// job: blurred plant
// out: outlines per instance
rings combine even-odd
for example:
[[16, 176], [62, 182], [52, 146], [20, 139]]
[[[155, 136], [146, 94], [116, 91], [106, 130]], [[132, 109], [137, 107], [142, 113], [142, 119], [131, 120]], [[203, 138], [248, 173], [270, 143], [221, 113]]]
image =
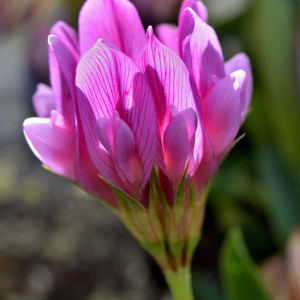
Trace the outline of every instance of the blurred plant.
[[299, 10], [299, 1], [289, 0], [253, 0], [244, 15], [223, 22], [216, 20], [220, 37], [229, 53], [237, 48], [246, 50], [251, 59], [256, 80], [255, 81], [252, 109], [244, 125], [247, 135], [238, 148], [234, 157], [230, 162], [226, 162], [216, 177], [211, 196], [219, 227], [222, 232], [234, 225], [242, 226], [250, 253], [258, 263], [277, 250], [285, 247], [291, 229], [300, 222], [300, 170], [299, 127], [300, 113], [299, 100], [297, 96], [296, 59], [296, 46], [297, 26]]
[[273, 299], [280, 300], [300, 300], [300, 229], [298, 228], [293, 230], [289, 239], [285, 255], [276, 255], [268, 259], [263, 263], [262, 267], [262, 271], [264, 275], [265, 283], [268, 290], [273, 297]]
[[258, 268], [254, 263], [248, 253], [244, 242], [242, 233], [239, 228], [232, 228], [229, 232], [221, 250], [220, 257], [220, 267], [225, 295], [225, 299], [236, 300], [250, 300], [254, 299], [259, 300], [270, 300], [270, 297], [262, 284], [262, 278]]
[[66, 0], [26, 0], [22, 1], [14, 0], [0, 0], [0, 35], [12, 36], [19, 34], [24, 37], [26, 43], [24, 49], [28, 58], [28, 63], [35, 86], [37, 81], [49, 82], [49, 72], [47, 58], [47, 44], [46, 40], [52, 25], [60, 19], [66, 20], [76, 26], [74, 15], [78, 16], [79, 8], [85, 0], [74, 0], [70, 1]]
[[50, 170], [76, 183], [82, 188], [104, 201], [117, 214], [140, 243], [157, 261], [163, 272], [175, 299], [193, 299], [190, 283], [190, 267], [193, 253], [200, 239], [200, 231], [203, 222], [208, 181], [231, 148], [240, 126], [247, 114], [252, 92], [252, 78], [250, 62], [246, 55], [239, 54], [225, 64], [222, 50], [214, 30], [204, 22], [208, 15], [202, 2], [184, 0], [180, 13], [178, 29], [169, 25], [161, 25], [158, 30], [160, 40], [176, 52], [170, 50], [158, 41], [150, 26], [146, 36], [137, 12], [130, 2], [123, 0], [88, 0], [82, 8], [79, 19], [79, 42], [76, 32], [63, 22], [56, 23], [51, 30], [49, 38], [50, 73], [52, 88], [40, 84], [34, 98], [34, 105], [39, 118], [29, 118], [24, 123], [24, 133], [33, 152]]
[[29, 26], [33, 28], [38, 24], [44, 24], [52, 20], [55, 15], [62, 17], [62, 15], [68, 14], [69, 17], [73, 15], [77, 15], [84, 1], [85, 0], [28, 0], [24, 1], [12, 0], [1, 0], [0, 5], [0, 31], [9, 31], [17, 28], [20, 26]]
[[300, 191], [300, 141], [299, 137], [300, 119], [300, 109], [297, 94], [296, 67], [296, 35], [299, 3], [293, 0], [254, 0], [249, 11], [246, 16], [241, 22], [241, 34], [251, 58], [256, 75], [257, 83], [255, 87], [251, 114], [245, 123], [245, 127], [252, 146], [256, 176], [255, 180], [256, 188], [256, 196], [263, 205], [263, 210], [267, 214], [274, 240], [281, 249], [285, 246], [291, 229], [300, 222], [299, 205]]
[[[289, 0], [255, 0], [249, 13], [244, 23], [244, 36], [246, 40], [260, 84], [257, 87], [253, 104], [254, 108], [252, 117], [245, 124], [249, 130], [250, 137], [258, 144], [264, 144], [268, 141], [273, 141], [278, 149], [280, 154], [283, 158], [297, 174], [298, 180], [300, 169], [300, 141], [299, 137], [300, 119], [300, 111], [299, 102], [297, 96], [295, 53], [296, 41], [296, 33], [297, 1]], [[261, 131], [261, 135], [254, 132]]]
[[223, 1], [217, 0], [208, 0], [204, 1], [210, 13], [210, 21], [214, 24], [222, 24], [232, 20], [238, 17], [242, 14], [246, 13], [253, 0], [221, 0]]

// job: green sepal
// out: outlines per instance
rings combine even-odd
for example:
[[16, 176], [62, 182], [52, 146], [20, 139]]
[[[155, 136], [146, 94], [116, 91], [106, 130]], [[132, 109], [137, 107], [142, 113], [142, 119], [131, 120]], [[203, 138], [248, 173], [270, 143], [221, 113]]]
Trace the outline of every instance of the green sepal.
[[[159, 240], [164, 241], [165, 237], [164, 230], [162, 222], [161, 211], [162, 209], [164, 212], [165, 222], [170, 222], [170, 215], [168, 205], [166, 200], [162, 191], [158, 191], [157, 189], [157, 185], [155, 182], [156, 178], [157, 179], [155, 170], [153, 169], [152, 175], [150, 181], [150, 186], [149, 205], [148, 212], [149, 220], [154, 228], [156, 233]], [[161, 203], [165, 201], [165, 204]]]
[[112, 184], [104, 178], [102, 176], [98, 175], [101, 179], [107, 183], [113, 190], [114, 192], [120, 196], [130, 204], [137, 212], [141, 211], [146, 212], [146, 208], [140, 203], [127, 194], [117, 187]]
[[243, 134], [234, 140], [230, 147], [223, 156], [221, 160], [220, 165], [225, 161], [231, 151], [236, 145], [239, 141], [245, 137], [246, 133]]
[[189, 166], [189, 162], [182, 177], [176, 194], [174, 203], [175, 217], [177, 223], [180, 219], [181, 219], [184, 212], [185, 196], [186, 192], [185, 194], [186, 177]]
[[59, 174], [56, 173], [50, 168], [46, 165], [44, 164], [42, 164], [42, 167], [46, 170], [57, 175]]
[[204, 220], [204, 216], [206, 201], [206, 197], [202, 197], [202, 199], [198, 200], [197, 197], [198, 197], [195, 185], [193, 181], [191, 181], [189, 185], [189, 204], [192, 208], [194, 213], [190, 216], [191, 220], [189, 232], [188, 234], [186, 250], [187, 255], [187, 259], [190, 260], [192, 259], [194, 252], [201, 238], [201, 232], [202, 224]]
[[141, 242], [141, 246], [152, 256], [162, 269], [169, 269], [169, 258], [165, 250], [165, 241], [163, 241], [156, 243], [146, 241], [142, 243]]
[[56, 175], [61, 177], [61, 178], [65, 179], [70, 182], [77, 186], [78, 186], [77, 182], [69, 179], [65, 177], [60, 175], [61, 174], [58, 174], [53, 170], [51, 168], [44, 164], [42, 164], [42, 167], [46, 170]]
[[153, 183], [157, 192], [157, 195], [159, 199], [163, 209], [166, 213], [170, 214], [170, 208], [169, 204], [166, 199], [165, 195], [160, 184], [157, 174], [155, 170], [155, 168], [153, 168], [151, 179], [151, 180]]

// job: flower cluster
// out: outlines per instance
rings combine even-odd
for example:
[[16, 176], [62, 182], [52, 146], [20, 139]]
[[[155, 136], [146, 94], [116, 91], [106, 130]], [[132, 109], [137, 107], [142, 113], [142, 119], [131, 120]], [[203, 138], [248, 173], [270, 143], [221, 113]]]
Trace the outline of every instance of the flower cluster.
[[[230, 148], [247, 113], [252, 93], [252, 78], [250, 62], [245, 54], [239, 54], [225, 63], [219, 41], [215, 32], [207, 23], [207, 10], [201, 1], [185, 0], [181, 8], [178, 27], [166, 24], [159, 25], [156, 29], [156, 37], [151, 26], [145, 32], [135, 7], [128, 0], [87, 0], [82, 9], [79, 18], [79, 35], [65, 23], [59, 22], [52, 27], [48, 41], [51, 84], [52, 88], [40, 84], [32, 100], [38, 117], [27, 119], [24, 123], [24, 130], [27, 141], [35, 155], [52, 171], [76, 183], [85, 190], [108, 203], [117, 211], [125, 211], [121, 197], [142, 212], [136, 218], [159, 222], [160, 230], [154, 226], [144, 226], [155, 229], [144, 237], [138, 234], [138, 228], [144, 221], [134, 224], [132, 218], [120, 213], [125, 223], [140, 241], [152, 235], [159, 240], [168, 236], [177, 237], [178, 242], [187, 240], [193, 224], [195, 232], [201, 227], [200, 213], [188, 206], [192, 198], [197, 202], [211, 176], [217, 169], [222, 158]], [[155, 195], [156, 206], [154, 220], [149, 212]], [[174, 208], [184, 207], [183, 215]], [[171, 225], [164, 219], [173, 220], [174, 229]], [[153, 192], [152, 180], [156, 188]], [[173, 216], [175, 210], [175, 222]]]

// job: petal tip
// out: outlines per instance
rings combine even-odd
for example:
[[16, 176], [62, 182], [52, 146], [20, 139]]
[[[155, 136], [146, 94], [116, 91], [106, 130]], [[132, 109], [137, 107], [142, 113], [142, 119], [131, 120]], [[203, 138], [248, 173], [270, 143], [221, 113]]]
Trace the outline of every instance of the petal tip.
[[238, 70], [229, 75], [231, 76], [230, 77], [234, 80], [234, 89], [237, 90], [239, 88], [241, 88], [241, 86], [246, 76], [246, 72], [243, 70]]
[[150, 25], [147, 29], [147, 31], [146, 36], [148, 40], [154, 35], [153, 31], [153, 27]]
[[54, 35], [52, 34], [51, 33], [48, 37], [48, 44], [51, 45], [52, 44]]

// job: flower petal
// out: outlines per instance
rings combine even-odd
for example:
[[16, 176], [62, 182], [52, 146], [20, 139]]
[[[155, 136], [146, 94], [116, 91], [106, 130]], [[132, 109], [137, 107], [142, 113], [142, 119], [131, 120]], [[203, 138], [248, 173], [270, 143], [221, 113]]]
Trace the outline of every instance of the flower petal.
[[[196, 132], [198, 125], [198, 116], [194, 109], [190, 108], [189, 108], [179, 113], [184, 116], [185, 116], [187, 131], [188, 131], [189, 149], [188, 158], [189, 163], [188, 176], [192, 177], [194, 174], [197, 168], [198, 167], [203, 155], [203, 151], [202, 147], [195, 149], [196, 136]], [[200, 142], [197, 142], [197, 148], [199, 143]]]
[[54, 35], [58, 37], [67, 45], [69, 49], [73, 51], [77, 59], [78, 60], [80, 56], [79, 46], [78, 35], [76, 31], [71, 27], [65, 23], [61, 21], [58, 21], [60, 22], [55, 23], [51, 29], [50, 31], [50, 35]]
[[35, 155], [46, 165], [56, 173], [71, 180], [75, 180], [74, 171], [75, 149], [74, 145], [75, 143], [73, 133], [68, 129], [70, 128], [64, 126], [67, 122], [64, 118], [55, 111], [53, 111], [51, 115], [51, 119], [34, 118], [26, 119], [23, 126], [25, 136], [28, 143]]
[[[63, 79], [63, 82], [60, 84], [64, 84], [64, 88], [74, 99], [75, 93], [75, 83], [76, 69], [78, 61], [78, 58], [75, 51], [62, 39], [58, 36], [54, 35], [50, 35], [48, 38], [48, 42], [49, 46], [57, 64], [58, 72]], [[70, 102], [65, 105], [70, 106], [71, 100], [69, 96], [63, 100], [66, 102]]]
[[135, 184], [140, 181], [140, 187], [143, 182], [141, 165], [140, 164], [135, 153], [135, 140], [132, 132], [128, 125], [123, 121], [121, 119], [118, 128], [115, 128], [114, 139], [116, 155], [118, 163], [123, 173], [130, 184]]
[[72, 115], [72, 120], [76, 138], [76, 148], [75, 171], [75, 177], [79, 186], [97, 197], [107, 201], [116, 207], [117, 204], [112, 191], [108, 184], [98, 177], [99, 173], [91, 161], [87, 147], [77, 106], [77, 98], [75, 84], [77, 61], [75, 53], [59, 37], [52, 35], [49, 38], [54, 53], [59, 65], [62, 75], [66, 78], [65, 83], [67, 84], [71, 94], [73, 110]]
[[75, 163], [75, 173], [76, 179], [80, 187], [94, 195], [99, 198], [104, 200], [108, 202], [115, 207], [118, 207], [118, 205], [111, 187], [98, 176], [99, 173], [92, 161], [85, 141], [83, 130], [80, 117], [78, 119], [77, 134], [77, 138], [79, 142], [77, 144], [77, 157]]
[[189, 143], [188, 134], [185, 117], [182, 115], [178, 115], [171, 121], [164, 132], [163, 143], [164, 152], [164, 156], [166, 167], [168, 173], [171, 177], [174, 182], [176, 182], [178, 173], [180, 172], [185, 165], [188, 157]]
[[99, 139], [101, 143], [107, 151], [112, 159], [115, 160], [115, 155], [114, 136], [112, 120], [112, 119], [103, 118], [99, 118], [98, 120], [97, 118], [96, 132]]
[[[159, 131], [156, 162], [161, 169], [165, 170], [165, 166], [162, 164], [163, 160], [163, 150], [160, 146], [164, 131], [169, 123], [169, 113], [170, 105], [173, 104], [178, 111], [182, 111], [188, 108], [192, 108], [196, 111], [199, 111], [200, 99], [195, 84], [182, 60], [174, 53], [160, 43], [154, 35], [151, 27], [149, 27], [147, 34], [148, 41], [145, 50], [138, 59], [137, 64], [144, 73], [148, 81], [154, 95], [154, 99], [158, 126]], [[202, 151], [202, 132], [200, 122], [196, 132], [196, 137], [195, 154], [198, 160], [201, 161]]]
[[83, 55], [94, 46], [98, 39], [103, 39], [115, 45], [123, 52], [134, 60], [135, 60], [142, 51], [145, 44], [145, 33], [137, 11], [132, 3], [127, 0], [87, 0], [81, 11], [79, 19], [79, 30], [81, 55]]
[[246, 76], [242, 89], [245, 93], [245, 101], [244, 108], [242, 111], [242, 122], [243, 122], [247, 115], [249, 108], [252, 96], [253, 86], [253, 80], [252, 69], [250, 60], [247, 55], [243, 53], [239, 53], [225, 63], [225, 68], [227, 76], [228, 75], [238, 70], [243, 70], [246, 72]]
[[206, 7], [202, 1], [194, 0], [184, 0], [181, 6], [179, 14], [179, 21], [184, 11], [184, 10], [189, 7], [203, 20], [201, 21], [207, 22], [208, 16], [207, 8]]
[[[53, 89], [54, 94], [56, 103], [56, 110], [66, 118], [71, 121], [70, 101], [68, 99], [69, 90], [66, 81], [66, 79], [62, 76], [59, 64], [57, 60], [56, 56], [52, 47], [51, 40], [48, 40], [49, 46], [49, 57], [50, 77], [51, 85]], [[73, 53], [76, 58], [77, 62], [79, 58], [79, 50], [77, 34], [74, 29], [73, 29], [66, 24], [62, 22], [58, 22], [51, 28], [50, 33], [50, 38], [52, 34], [53, 34], [59, 38]]]
[[215, 31], [211, 27], [201, 20], [195, 12], [189, 8], [186, 8], [182, 14], [179, 25], [179, 36], [180, 48], [179, 52], [189, 69], [192, 67], [194, 78], [199, 91], [202, 98], [204, 98], [206, 92], [213, 75], [214, 75], [221, 79], [225, 76], [224, 61], [221, 47]]
[[198, 168], [193, 177], [193, 180], [197, 189], [199, 192], [203, 192], [203, 190], [207, 185], [208, 182], [212, 175], [216, 172], [219, 167], [219, 160], [214, 154], [214, 150], [209, 137], [206, 131], [207, 130], [203, 130], [204, 137], [203, 146], [203, 156], [200, 164]]
[[111, 119], [101, 118], [97, 119], [97, 128], [96, 126], [97, 135], [101, 143], [105, 148], [114, 162], [116, 170], [126, 187], [127, 193], [139, 199], [140, 197], [140, 190], [143, 183], [143, 176], [141, 166], [135, 152], [135, 140], [132, 132], [128, 125], [119, 117], [119, 113], [115, 111]]
[[161, 24], [157, 26], [156, 27], [155, 29], [157, 37], [163, 45], [164, 45], [177, 54], [179, 54], [178, 47], [177, 32], [178, 34], [178, 27], [174, 25], [168, 24]]
[[[136, 144], [135, 149], [142, 167], [143, 172], [144, 184], [148, 182], [151, 174], [153, 165], [155, 152], [156, 134], [155, 113], [153, 103], [153, 96], [145, 78], [127, 56], [120, 52], [115, 51], [106, 47], [103, 43], [98, 42], [95, 47], [84, 56], [78, 65], [76, 83], [78, 87], [78, 97], [79, 109], [88, 148], [92, 159], [100, 174], [113, 184], [121, 188], [123, 187], [117, 175], [113, 162], [109, 163], [103, 161], [103, 155], [107, 154], [97, 139], [96, 131], [96, 120], [99, 118], [105, 118], [110, 119], [115, 109], [119, 112], [120, 118], [128, 124], [133, 133]], [[107, 168], [106, 164], [109, 165], [109, 172]]]
[[53, 90], [48, 86], [44, 84], [38, 84], [37, 89], [37, 90], [33, 96], [33, 106], [38, 117], [43, 118], [49, 118], [52, 110], [55, 110], [55, 101], [53, 93]]
[[[192, 177], [198, 166], [200, 160], [194, 158], [195, 142], [195, 133], [197, 129], [198, 123], [198, 116], [196, 112], [193, 108], [188, 108], [183, 111], [178, 112], [176, 108], [172, 103], [170, 106], [170, 112], [172, 116], [172, 120], [175, 117], [180, 115], [185, 117], [186, 126], [188, 134], [188, 154], [189, 168], [187, 173], [188, 177]], [[196, 149], [195, 153], [199, 153], [199, 150], [199, 149]], [[195, 167], [195, 159], [198, 163]], [[203, 151], [201, 147], [200, 151]]]
[[233, 141], [237, 134], [241, 121], [240, 115], [241, 113], [241, 99], [240, 95], [241, 91], [239, 84], [245, 76], [245, 72], [240, 70], [226, 77], [218, 82], [208, 93], [202, 102], [203, 115], [205, 126], [212, 143], [216, 157], [221, 157], [225, 152]]

